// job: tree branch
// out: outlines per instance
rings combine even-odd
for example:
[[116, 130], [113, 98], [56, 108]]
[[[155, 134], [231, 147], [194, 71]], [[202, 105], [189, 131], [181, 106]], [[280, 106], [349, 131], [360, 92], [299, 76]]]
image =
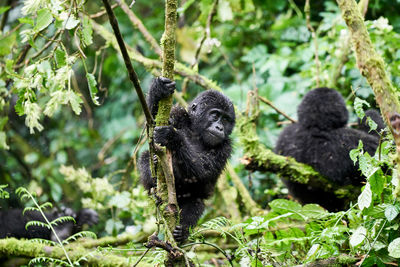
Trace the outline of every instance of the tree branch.
[[146, 40], [160, 57], [162, 57], [162, 50], [158, 43], [154, 38], [148, 31], [144, 24], [142, 22], [129, 7], [125, 2], [126, 1], [120, 0], [120, 5], [123, 10], [128, 16], [129, 19], [132, 23], [142, 34]]
[[[23, 256], [31, 258], [40, 257], [46, 257], [58, 259], [65, 259], [64, 253], [61, 247], [55, 246], [55, 247], [29, 240], [20, 240], [13, 238], [9, 238], [5, 239], [0, 239], [0, 256], [10, 257], [11, 256]], [[90, 266], [131, 266], [125, 258], [110, 254], [104, 255], [104, 253], [86, 249], [81, 245], [74, 242], [65, 247], [69, 256], [73, 262], [82, 258], [86, 259], [86, 263]]]
[[[183, 77], [187, 77], [193, 82], [206, 89], [212, 89], [216, 90], [221, 91], [221, 88], [213, 81], [201, 75], [196, 71], [191, 69], [183, 64], [176, 61], [174, 72], [179, 75]], [[162, 63], [157, 60], [147, 58], [141, 55], [135, 51], [132, 47], [126, 46], [128, 50], [130, 58], [142, 64], [146, 68], [152, 70], [160, 71], [162, 67]], [[116, 41], [115, 36], [111, 33], [104, 27], [100, 25], [93, 20], [91, 20], [94, 31], [112, 45], [115, 49], [119, 49], [118, 44]]]
[[318, 54], [318, 44], [317, 35], [315, 30], [311, 24], [310, 17], [310, 5], [309, 1], [311, 0], [306, 0], [305, 4], [304, 11], [306, 15], [306, 21], [307, 27], [311, 33], [314, 44], [315, 52], [314, 51], [315, 56], [316, 74], [316, 86], [319, 87], [320, 85], [320, 67], [321, 65]]
[[[178, 220], [178, 209], [179, 209], [176, 196], [175, 181], [173, 174], [172, 161], [172, 153], [168, 150], [160, 149], [156, 149], [156, 152], [161, 161], [161, 166], [158, 167], [157, 178], [157, 194], [167, 205], [162, 211], [164, 219], [166, 220], [166, 240], [169, 240], [174, 247], [176, 243], [171, 233], [176, 227]], [[175, 51], [175, 36], [178, 0], [166, 0], [165, 5], [165, 28], [164, 33], [161, 39], [161, 44], [163, 49], [162, 58], [162, 76], [173, 80], [174, 73]], [[160, 100], [156, 119], [156, 126], [168, 125], [168, 122], [173, 99], [172, 95], [167, 98]], [[174, 262], [176, 257], [170, 251], [167, 258]]]
[[142, 90], [140, 84], [138, 77], [132, 66], [129, 55], [122, 37], [121, 33], [119, 29], [118, 23], [111, 7], [108, 0], [103, 0], [103, 3], [106, 9], [109, 19], [110, 23], [112, 27], [122, 55], [131, 81], [133, 84], [143, 109], [146, 119], [148, 125], [153, 125], [153, 119], [149, 110]]
[[[398, 94], [391, 81], [385, 69], [385, 64], [383, 60], [375, 50], [367, 30], [364, 24], [363, 17], [355, 1], [353, 0], [336, 0], [342, 12], [342, 16], [346, 23], [350, 32], [353, 45], [355, 49], [357, 65], [361, 73], [367, 80], [374, 92], [376, 101], [381, 109], [381, 113], [390, 129], [395, 141], [397, 150], [397, 155], [396, 160], [399, 169], [400, 167], [400, 106]], [[400, 192], [400, 186], [396, 188], [397, 196]]]

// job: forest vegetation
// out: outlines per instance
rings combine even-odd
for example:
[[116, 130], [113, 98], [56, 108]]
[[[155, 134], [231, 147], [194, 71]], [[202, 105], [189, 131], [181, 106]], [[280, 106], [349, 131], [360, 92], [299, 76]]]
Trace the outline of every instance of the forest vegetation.
[[[46, 238], [29, 239], [9, 237], [0, 239], [0, 265], [11, 266], [348, 266], [398, 266], [400, 262], [400, 97], [400, 0], [332, 0], [320, 1], [298, 0], [168, 0], [162, 1], [2, 0], [0, 7], [0, 233], [18, 224], [14, 211], [40, 214], [40, 218], [27, 222], [25, 229], [46, 229]], [[228, 161], [218, 178], [196, 227], [191, 228], [187, 242], [175, 242], [174, 235], [180, 221], [179, 208], [171, 162], [178, 149], [154, 144], [158, 127], [164, 127], [174, 119], [183, 124], [187, 118], [169, 118], [170, 114], [179, 114], [173, 104], [189, 109], [196, 95], [211, 89], [223, 93], [233, 104], [235, 116], [230, 115], [232, 152]], [[386, 128], [378, 132], [377, 124], [368, 119], [369, 132], [379, 143], [376, 154], [366, 152], [366, 144], [359, 142], [342, 160], [352, 162], [360, 175], [358, 184], [341, 183], [323, 175], [311, 166], [274, 152], [280, 134], [285, 128], [298, 122], [297, 108], [306, 94], [319, 86], [332, 88], [342, 96], [349, 115], [346, 127], [355, 128], [368, 109], [379, 110]], [[289, 191], [282, 178], [326, 192], [345, 202], [345, 209], [332, 210], [315, 203], [300, 203]], [[159, 102], [157, 116], [145, 105], [153, 77], [165, 77], [176, 83], [175, 93]], [[157, 179], [157, 188], [149, 191], [140, 182], [139, 157], [147, 149], [151, 159], [146, 166]]]

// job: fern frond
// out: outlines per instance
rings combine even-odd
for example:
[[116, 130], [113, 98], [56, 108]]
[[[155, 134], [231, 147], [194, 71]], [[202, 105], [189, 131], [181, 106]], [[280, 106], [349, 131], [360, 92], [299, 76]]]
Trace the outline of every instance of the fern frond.
[[58, 218], [57, 218], [50, 222], [50, 224], [56, 226], [65, 222], [71, 222], [76, 223], [75, 219], [73, 217], [69, 216], [63, 216]]
[[82, 266], [82, 264], [79, 264], [83, 261], [87, 262], [89, 257], [93, 257], [93, 252], [90, 252], [86, 255], [84, 255], [80, 257], [80, 258], [75, 261], [74, 262], [73, 264], [77, 266]]
[[226, 218], [221, 216], [210, 220], [200, 225], [198, 230], [195, 232], [191, 232], [190, 238], [191, 240], [196, 239], [200, 239], [204, 238], [201, 233], [205, 231], [212, 230], [219, 232], [222, 237], [226, 239], [226, 230], [222, 228], [232, 225], [231, 224], [231, 222]]
[[45, 263], [53, 263], [57, 266], [70, 266], [68, 262], [61, 260], [48, 257], [38, 257], [31, 260], [28, 265], [31, 266], [36, 264]]
[[68, 244], [70, 242], [77, 240], [79, 238], [85, 237], [89, 237], [94, 239], [98, 239], [97, 238], [96, 234], [90, 231], [83, 231], [76, 233], [69, 237], [62, 242], [64, 244]]
[[33, 238], [35, 239], [30, 239], [30, 242], [42, 244], [49, 246], [57, 246], [58, 244], [59, 243], [50, 240], [38, 238]]
[[52, 203], [48, 202], [46, 202], [40, 205], [40, 209], [44, 210], [53, 208], [53, 207]]
[[22, 213], [24, 216], [25, 214], [25, 212], [28, 211], [38, 211], [40, 210], [36, 207], [25, 207]]
[[43, 222], [37, 221], [30, 221], [25, 225], [25, 229], [28, 230], [28, 227], [33, 226], [43, 227], [44, 228], [51, 229], [49, 225]]
[[222, 227], [230, 226], [231, 225], [230, 221], [226, 218], [221, 216], [210, 220], [200, 225], [200, 229], [201, 228], [204, 230], [217, 230], [221, 228]]
[[29, 199], [33, 197], [31, 193], [25, 188], [24, 187], [20, 187], [16, 189], [16, 193], [20, 198], [22, 200], [27, 199], [25, 198]]

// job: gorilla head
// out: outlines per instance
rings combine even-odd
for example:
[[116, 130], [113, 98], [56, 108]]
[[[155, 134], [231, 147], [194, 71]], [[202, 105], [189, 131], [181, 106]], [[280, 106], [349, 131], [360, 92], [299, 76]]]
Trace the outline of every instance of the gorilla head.
[[216, 146], [222, 143], [231, 133], [233, 129], [235, 121], [235, 116], [233, 104], [228, 98], [218, 91], [213, 90], [209, 90], [198, 95], [189, 105], [189, 116], [192, 123], [192, 130], [199, 133], [202, 138], [204, 144], [208, 146]]
[[348, 112], [343, 97], [336, 91], [329, 88], [318, 88], [311, 91], [306, 94], [298, 108], [298, 120], [300, 125], [306, 128], [317, 128], [321, 130], [337, 129], [345, 126], [348, 120]]

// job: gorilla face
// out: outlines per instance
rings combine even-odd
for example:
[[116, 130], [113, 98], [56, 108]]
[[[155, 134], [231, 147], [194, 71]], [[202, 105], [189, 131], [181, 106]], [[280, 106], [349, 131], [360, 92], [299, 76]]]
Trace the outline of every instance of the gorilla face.
[[233, 129], [235, 121], [235, 115], [232, 103], [228, 98], [219, 92], [212, 90], [204, 92], [194, 99], [189, 109], [189, 112], [192, 123], [192, 130], [200, 137], [204, 145], [211, 147], [217, 146], [227, 140]]

